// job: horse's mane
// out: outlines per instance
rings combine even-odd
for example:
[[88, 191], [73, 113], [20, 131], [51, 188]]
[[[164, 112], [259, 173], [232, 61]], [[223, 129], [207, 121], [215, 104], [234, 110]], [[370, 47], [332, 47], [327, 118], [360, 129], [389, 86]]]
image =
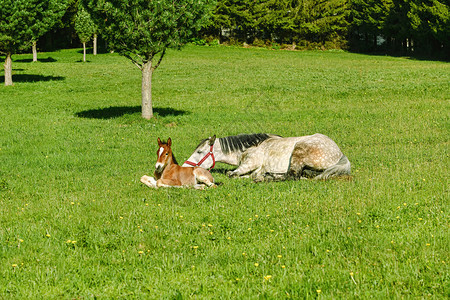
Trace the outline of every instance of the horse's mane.
[[274, 136], [269, 134], [263, 133], [256, 134], [241, 134], [234, 136], [230, 136], [222, 138], [219, 138], [219, 140], [222, 150], [225, 154], [232, 152], [243, 152], [247, 149], [251, 147], [256, 146], [267, 139]]

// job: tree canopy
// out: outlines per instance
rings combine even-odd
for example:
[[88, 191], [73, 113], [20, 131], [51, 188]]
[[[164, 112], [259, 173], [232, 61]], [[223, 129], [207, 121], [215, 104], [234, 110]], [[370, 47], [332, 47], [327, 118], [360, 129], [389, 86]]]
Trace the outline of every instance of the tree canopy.
[[75, 24], [75, 29], [81, 42], [84, 43], [88, 42], [93, 36], [93, 35], [96, 31], [96, 27], [90, 16], [90, 14], [83, 9], [80, 9], [77, 14], [77, 16]]
[[[151, 74], [159, 65], [167, 48], [179, 48], [198, 32], [208, 19], [213, 0], [179, 0], [175, 1], [163, 0], [154, 1], [142, 0], [82, 0], [83, 4], [89, 11], [102, 32], [102, 36], [107, 40], [111, 49], [128, 58], [141, 69], [143, 74], [142, 89], [142, 112], [144, 119], [153, 117], [151, 98]], [[156, 64], [151, 63], [158, 54], [159, 58]]]

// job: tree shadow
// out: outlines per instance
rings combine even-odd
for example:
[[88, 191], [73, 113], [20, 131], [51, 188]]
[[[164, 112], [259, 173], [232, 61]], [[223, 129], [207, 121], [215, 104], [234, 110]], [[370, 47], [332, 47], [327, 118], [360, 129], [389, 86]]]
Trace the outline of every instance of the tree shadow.
[[[51, 57], [47, 57], [49, 58], [38, 58], [38, 62], [48, 63], [51, 62], [56, 62], [57, 60]], [[19, 60], [15, 60], [12, 62], [28, 63], [34, 61], [31, 59], [17, 59]]]
[[[57, 76], [46, 76], [40, 75], [20, 74], [13, 74], [12, 77], [13, 82], [31, 82], [52, 81], [58, 81], [65, 80], [65, 77]], [[2, 82], [5, 80], [5, 76], [1, 74], [0, 78], [0, 82]]]
[[[75, 114], [75, 116], [82, 118], [97, 119], [110, 119], [120, 117], [125, 115], [136, 114], [141, 113], [141, 106], [119, 106], [117, 107], [111, 107], [82, 111]], [[182, 110], [178, 110], [171, 108], [166, 107], [162, 108], [153, 108], [153, 113], [157, 116], [165, 117], [166, 116], [175, 116], [189, 114], [190, 112]]]

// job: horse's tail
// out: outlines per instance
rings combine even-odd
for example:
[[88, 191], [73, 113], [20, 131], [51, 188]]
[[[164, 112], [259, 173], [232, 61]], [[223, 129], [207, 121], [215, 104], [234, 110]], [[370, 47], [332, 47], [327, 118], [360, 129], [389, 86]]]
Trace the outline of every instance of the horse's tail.
[[342, 155], [341, 159], [338, 162], [338, 163], [326, 169], [319, 175], [315, 177], [314, 178], [314, 179], [319, 180], [325, 180], [331, 177], [339, 176], [344, 175], [350, 175], [351, 170], [351, 166], [350, 162], [346, 156]]

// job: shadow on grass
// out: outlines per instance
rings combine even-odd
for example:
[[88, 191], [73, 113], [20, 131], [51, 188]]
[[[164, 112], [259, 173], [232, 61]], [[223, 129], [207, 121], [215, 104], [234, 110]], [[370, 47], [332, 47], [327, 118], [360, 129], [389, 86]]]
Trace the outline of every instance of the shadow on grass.
[[[51, 57], [47, 57], [49, 58], [38, 58], [38, 62], [48, 63], [49, 62], [56, 62], [57, 60]], [[32, 59], [20, 59], [16, 60], [13, 60], [13, 62], [27, 63], [32, 62]]]
[[[16, 74], [12, 76], [13, 83], [14, 82], [31, 82], [52, 81], [60, 81], [65, 79], [65, 77], [57, 76], [48, 76], [38, 75], [20, 74]], [[0, 82], [4, 82], [6, 76], [2, 75], [0, 77]]]
[[[82, 111], [75, 114], [75, 116], [83, 118], [98, 119], [110, 119], [123, 116], [124, 115], [141, 113], [141, 106], [120, 106], [116, 107], [111, 107]], [[166, 116], [175, 116], [189, 114], [190, 112], [165, 107], [163, 108], [153, 108], [153, 113], [157, 116], [165, 117]]]
[[210, 170], [211, 173], [216, 173], [224, 175], [226, 175], [227, 172], [232, 170], [236, 168], [237, 167], [233, 167], [231, 168], [215, 168]]

